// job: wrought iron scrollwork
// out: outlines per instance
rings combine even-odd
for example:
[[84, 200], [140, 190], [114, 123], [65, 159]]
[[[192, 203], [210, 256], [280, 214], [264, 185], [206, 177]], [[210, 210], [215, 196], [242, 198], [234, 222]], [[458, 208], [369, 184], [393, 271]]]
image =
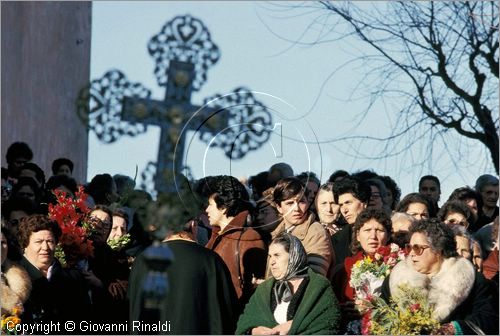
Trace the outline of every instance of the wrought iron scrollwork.
[[267, 107], [262, 103], [256, 99], [250, 90], [243, 87], [239, 87], [229, 94], [223, 96], [218, 94], [210, 98], [205, 99], [205, 104], [218, 110], [217, 114], [220, 113], [228, 114], [228, 120], [227, 127], [214, 135], [207, 132], [203, 132], [199, 134], [199, 138], [212, 146], [221, 147], [224, 151], [226, 156], [231, 159], [241, 159], [247, 152], [257, 149], [269, 139], [272, 127], [272, 117]]
[[117, 140], [123, 135], [134, 136], [146, 132], [148, 126], [143, 124], [126, 122], [121, 120], [122, 101], [124, 96], [142, 98], [149, 98], [152, 92], [139, 83], [135, 83], [128, 81], [125, 75], [120, 70], [111, 70], [105, 73], [103, 77], [94, 80], [80, 91], [77, 101], [77, 109], [79, 117], [87, 124], [89, 129], [93, 130], [100, 141], [111, 143]]
[[218, 47], [211, 39], [210, 33], [202, 21], [189, 15], [184, 16], [178, 16], [166, 23], [158, 34], [152, 37], [148, 44], [148, 50], [151, 56], [155, 59], [156, 63], [154, 72], [159, 86], [166, 86], [168, 78], [166, 70], [169, 66], [170, 61], [175, 60], [194, 64], [195, 68], [195, 77], [193, 83], [193, 90], [198, 91], [207, 79], [207, 70], [218, 61], [220, 57], [220, 52]]
[[146, 166], [146, 168], [142, 171], [141, 175], [141, 179], [142, 181], [140, 187], [143, 190], [149, 193], [152, 197], [156, 198], [157, 194], [155, 187], [156, 169], [156, 162], [149, 161]]

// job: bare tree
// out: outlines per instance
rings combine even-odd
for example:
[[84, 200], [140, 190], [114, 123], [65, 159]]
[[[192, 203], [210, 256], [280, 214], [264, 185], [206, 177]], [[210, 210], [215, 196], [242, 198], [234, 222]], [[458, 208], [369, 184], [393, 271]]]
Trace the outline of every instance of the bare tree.
[[498, 89], [499, 66], [498, 3], [494, 1], [460, 2], [415, 2], [411, 1], [379, 3], [328, 2], [321, 1], [319, 7], [329, 12], [329, 34], [337, 34], [330, 41], [337, 44], [340, 40], [355, 37], [371, 47], [370, 54], [361, 55], [367, 65], [380, 79], [372, 93], [379, 97], [394, 93], [405, 98], [407, 102], [400, 112], [405, 121], [401, 130], [396, 131], [383, 141], [392, 141], [397, 137], [407, 135], [412, 128], [424, 126], [439, 133], [454, 131], [461, 136], [480, 142], [490, 153], [494, 167], [499, 173], [499, 148]]

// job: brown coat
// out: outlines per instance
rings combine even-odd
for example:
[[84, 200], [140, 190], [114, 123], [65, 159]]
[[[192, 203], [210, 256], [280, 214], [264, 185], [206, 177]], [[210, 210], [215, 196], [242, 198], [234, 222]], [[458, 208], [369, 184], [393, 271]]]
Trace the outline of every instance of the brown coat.
[[[309, 265], [315, 272], [320, 274], [329, 278], [331, 275], [331, 267], [334, 263], [334, 253], [330, 237], [325, 228], [320, 223], [315, 221], [315, 217], [312, 212], [304, 222], [296, 226], [290, 233], [301, 241], [307, 255]], [[273, 239], [280, 233], [285, 231], [285, 221], [283, 220], [271, 234]], [[271, 275], [269, 265], [267, 266], [266, 279]]]
[[267, 256], [266, 246], [259, 233], [253, 229], [245, 226], [248, 212], [244, 211], [234, 217], [232, 221], [226, 226], [222, 232], [212, 231], [212, 235], [206, 247], [217, 253], [223, 260], [227, 266], [231, 274], [231, 278], [239, 300], [243, 307], [255, 289], [252, 283], [252, 278], [264, 278]]

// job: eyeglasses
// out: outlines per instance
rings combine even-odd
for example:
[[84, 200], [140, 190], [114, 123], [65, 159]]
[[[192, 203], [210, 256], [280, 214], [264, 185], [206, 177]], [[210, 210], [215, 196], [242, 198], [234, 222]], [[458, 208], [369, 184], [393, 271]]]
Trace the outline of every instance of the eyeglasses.
[[411, 250], [412, 251], [416, 254], [414, 255], [420, 256], [423, 252], [425, 249], [431, 247], [428, 245], [422, 245], [416, 244], [410, 245], [412, 244], [406, 244], [405, 247], [406, 253], [409, 254]]

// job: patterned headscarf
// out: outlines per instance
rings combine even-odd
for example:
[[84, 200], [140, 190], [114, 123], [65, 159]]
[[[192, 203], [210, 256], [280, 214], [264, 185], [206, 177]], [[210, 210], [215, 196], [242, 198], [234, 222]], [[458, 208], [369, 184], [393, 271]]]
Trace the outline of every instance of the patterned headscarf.
[[289, 302], [293, 296], [291, 284], [288, 281], [296, 278], [308, 278], [308, 272], [307, 274], [308, 267], [307, 256], [303, 246], [299, 239], [288, 233], [284, 232], [274, 239], [272, 243], [277, 239], [283, 238], [290, 243], [288, 267], [284, 277], [281, 279], [276, 281], [273, 287], [273, 291], [278, 303], [285, 302]]

